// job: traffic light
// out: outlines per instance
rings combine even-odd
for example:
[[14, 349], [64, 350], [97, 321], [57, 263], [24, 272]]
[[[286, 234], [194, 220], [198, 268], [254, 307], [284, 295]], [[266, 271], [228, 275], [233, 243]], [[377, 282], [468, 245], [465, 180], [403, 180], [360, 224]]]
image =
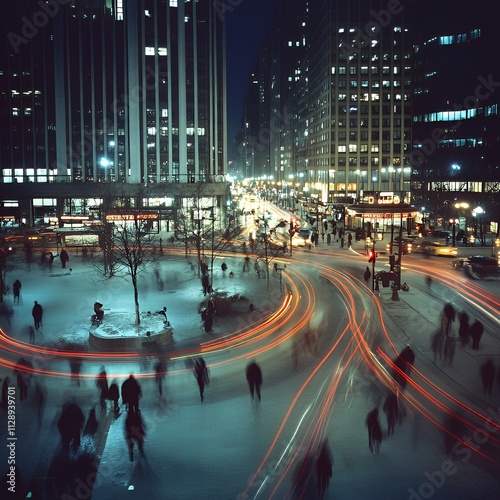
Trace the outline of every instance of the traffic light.
[[369, 250], [369, 263], [373, 262], [375, 265], [376, 259], [376, 252], [373, 250]]
[[395, 262], [395, 255], [390, 255], [389, 258], [389, 262], [391, 271], [394, 270]]

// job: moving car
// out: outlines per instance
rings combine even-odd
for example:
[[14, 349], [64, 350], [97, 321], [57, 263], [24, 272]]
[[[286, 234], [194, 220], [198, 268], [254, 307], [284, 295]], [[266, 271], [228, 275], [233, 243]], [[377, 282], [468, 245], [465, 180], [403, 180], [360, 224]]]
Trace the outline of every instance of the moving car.
[[[404, 255], [412, 253], [414, 241], [413, 239], [406, 239], [404, 238], [400, 241], [402, 241], [401, 252]], [[399, 252], [399, 245], [400, 247], [399, 237], [393, 240], [392, 247], [392, 253], [394, 254], [398, 254]], [[387, 251], [389, 252], [390, 250], [390, 244], [389, 242], [386, 246]]]
[[293, 235], [292, 240], [292, 245], [295, 246], [302, 246], [309, 245], [309, 247], [312, 243], [312, 230], [308, 229], [300, 229]]
[[479, 256], [471, 256], [467, 258], [457, 260], [452, 262], [453, 267], [463, 270], [468, 276], [483, 279], [488, 276], [500, 275], [500, 266], [498, 262], [495, 258], [491, 257], [478, 255]]
[[456, 257], [458, 252], [457, 247], [449, 246], [439, 242], [435, 241], [424, 240], [413, 246], [412, 251], [415, 253], [422, 253], [426, 255], [443, 256], [452, 257]]

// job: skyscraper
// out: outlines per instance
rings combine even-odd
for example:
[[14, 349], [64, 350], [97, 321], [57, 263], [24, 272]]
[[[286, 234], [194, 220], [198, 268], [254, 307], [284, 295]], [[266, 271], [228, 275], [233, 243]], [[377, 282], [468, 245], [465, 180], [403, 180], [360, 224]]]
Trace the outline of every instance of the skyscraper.
[[168, 194], [170, 184], [210, 183], [223, 178], [226, 166], [225, 42], [223, 21], [210, 1], [166, 0], [41, 0], [10, 2], [6, 5], [2, 21], [4, 47], [0, 61], [1, 136], [0, 151], [0, 182], [18, 184], [69, 182], [70, 186], [80, 183], [96, 183], [149, 184], [156, 195]]

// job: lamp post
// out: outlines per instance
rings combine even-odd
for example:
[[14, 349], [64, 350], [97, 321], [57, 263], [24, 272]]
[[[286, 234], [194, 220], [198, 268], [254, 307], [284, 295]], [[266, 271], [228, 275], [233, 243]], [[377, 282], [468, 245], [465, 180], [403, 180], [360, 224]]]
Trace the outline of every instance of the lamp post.
[[[357, 192], [359, 202], [361, 203], [362, 201], [362, 194], [364, 191], [364, 179], [367, 175], [367, 171], [362, 171], [358, 169], [356, 172], [355, 172], [358, 178], [358, 194]], [[359, 177], [361, 180], [361, 189], [359, 189]]]
[[[366, 238], [366, 242], [365, 244], [368, 251], [369, 258], [368, 262], [372, 264], [372, 291], [379, 291], [379, 285], [378, 280], [375, 279], [375, 266], [377, 257], [376, 250], [375, 246], [377, 241], [381, 241], [383, 238], [383, 233], [378, 232], [380, 233], [376, 233], [376, 239], [371, 240], [370, 236]], [[371, 243], [372, 247], [369, 249]]]
[[476, 219], [474, 225], [474, 237], [477, 238], [477, 226], [479, 223], [479, 239], [481, 243], [481, 246], [484, 246], [483, 223], [481, 216], [486, 212], [482, 209], [483, 208], [479, 206], [472, 210], [472, 214]]
[[460, 223], [459, 222], [459, 219], [453, 218], [451, 219], [449, 219], [449, 223], [452, 224], [452, 246], [455, 246], [456, 238], [456, 224]]

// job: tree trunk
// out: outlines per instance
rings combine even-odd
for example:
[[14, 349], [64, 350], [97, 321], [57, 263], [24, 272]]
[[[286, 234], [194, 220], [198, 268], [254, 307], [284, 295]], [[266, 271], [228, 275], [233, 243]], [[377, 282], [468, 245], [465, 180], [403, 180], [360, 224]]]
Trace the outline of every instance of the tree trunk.
[[138, 293], [137, 278], [136, 276], [132, 276], [132, 280], [134, 291], [135, 314], [136, 316], [136, 325], [139, 326], [140, 324], [139, 304]]

